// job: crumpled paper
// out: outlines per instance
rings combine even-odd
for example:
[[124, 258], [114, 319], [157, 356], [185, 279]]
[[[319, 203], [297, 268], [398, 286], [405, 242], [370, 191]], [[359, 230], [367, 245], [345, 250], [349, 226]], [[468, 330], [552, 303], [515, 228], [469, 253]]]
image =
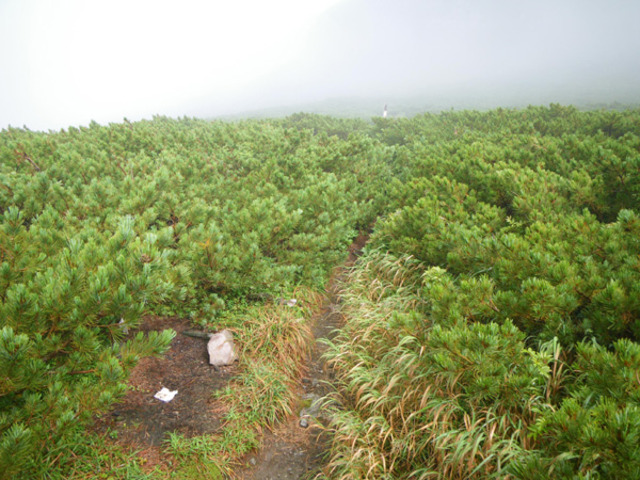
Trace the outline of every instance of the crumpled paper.
[[171, 391], [165, 387], [164, 387], [154, 395], [154, 399], [155, 398], [164, 402], [170, 402], [175, 396], [178, 392], [178, 390], [174, 391]]

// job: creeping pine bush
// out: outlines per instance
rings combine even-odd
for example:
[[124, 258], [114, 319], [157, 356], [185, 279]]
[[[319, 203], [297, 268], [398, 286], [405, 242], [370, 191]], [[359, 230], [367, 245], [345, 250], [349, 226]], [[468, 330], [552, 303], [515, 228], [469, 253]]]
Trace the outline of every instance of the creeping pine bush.
[[466, 323], [460, 313], [463, 309], [450, 309], [447, 318], [435, 324], [426, 313], [430, 304], [429, 290], [443, 284], [455, 287], [454, 295], [461, 293], [452, 283], [447, 273], [437, 268], [420, 273], [421, 265], [405, 257], [397, 258], [374, 251], [363, 259], [364, 265], [356, 269], [345, 283], [344, 310], [348, 322], [328, 351], [327, 356], [340, 378], [339, 399], [344, 409], [337, 412], [333, 425], [334, 439], [331, 461], [327, 471], [328, 478], [429, 478], [433, 476], [449, 478], [501, 478], [509, 461], [531, 446], [528, 430], [545, 406], [545, 392], [552, 376], [549, 365], [553, 359], [551, 354], [527, 349], [524, 335], [510, 322]]
[[376, 123], [374, 134], [396, 144], [396, 157], [404, 161], [389, 189], [391, 209], [376, 223], [367, 264], [358, 267], [345, 287], [347, 327], [328, 352], [341, 380], [340, 397], [345, 409], [336, 415], [333, 457], [328, 471], [331, 478], [634, 478], [640, 477], [638, 390], [640, 303], [640, 236], [638, 175], [640, 123], [637, 111], [584, 113], [554, 105], [520, 111], [466, 112], [421, 116], [411, 119]]
[[[318, 128], [306, 128], [307, 119], [299, 116], [286, 120], [228, 123], [158, 117], [148, 121], [101, 126], [94, 122], [87, 127], [44, 133], [9, 128], [0, 133], [0, 450], [0, 474], [14, 478], [65, 477], [88, 443], [80, 438], [93, 418], [123, 395], [129, 371], [142, 356], [163, 353], [173, 336], [169, 331], [140, 338], [132, 333], [144, 315], [183, 315], [202, 325], [214, 322], [224, 315], [291, 291], [302, 285], [320, 287], [359, 230], [371, 224], [381, 206], [381, 188], [391, 172], [385, 160], [386, 149], [366, 134], [366, 122], [336, 122], [328, 118], [309, 118]], [[261, 370], [249, 375], [247, 390], [262, 396], [257, 379], [266, 374], [271, 378], [258, 424], [273, 422], [291, 409], [290, 381], [298, 374], [296, 363], [304, 354], [295, 348], [284, 362], [260, 363]], [[238, 436], [236, 453], [258, 441], [255, 430], [243, 448]], [[288, 344], [298, 345], [300, 336], [292, 335]], [[251, 408], [242, 406], [242, 416], [251, 416]], [[238, 325], [239, 334], [253, 327]], [[281, 325], [277, 318], [264, 324]]]
[[572, 363], [556, 339], [531, 348], [524, 333], [508, 320], [502, 321], [494, 311], [494, 319], [479, 322], [468, 299], [479, 298], [478, 309], [487, 297], [482, 282], [462, 285], [440, 267], [426, 268], [408, 257], [395, 257], [373, 250], [345, 282], [343, 311], [348, 322], [325, 354], [340, 380], [336, 397], [342, 408], [337, 410], [331, 427], [334, 434], [331, 461], [325, 472], [328, 478], [576, 478], [633, 478], [640, 469], [640, 403], [640, 349], [636, 343], [624, 339], [616, 341], [610, 350], [594, 342], [577, 343]]
[[106, 409], [125, 392], [127, 373], [141, 356], [160, 354], [167, 348], [173, 336], [172, 331], [156, 332], [146, 337], [140, 334], [124, 341], [124, 328], [135, 327], [144, 311], [146, 298], [160, 298], [173, 288], [161, 278], [167, 267], [166, 256], [154, 246], [155, 240], [151, 233], [142, 239], [132, 231], [132, 218], [123, 218], [114, 233], [97, 234], [92, 239], [72, 238], [56, 253], [47, 245], [48, 235], [43, 235], [41, 221], [47, 223], [50, 211], [35, 218], [29, 229], [22, 224], [20, 211], [10, 207], [1, 219], [0, 244], [4, 253], [0, 312], [3, 322], [0, 334], [0, 470], [17, 478], [32, 478], [41, 475], [53, 458], [64, 464], [80, 445], [77, 438], [93, 415]]

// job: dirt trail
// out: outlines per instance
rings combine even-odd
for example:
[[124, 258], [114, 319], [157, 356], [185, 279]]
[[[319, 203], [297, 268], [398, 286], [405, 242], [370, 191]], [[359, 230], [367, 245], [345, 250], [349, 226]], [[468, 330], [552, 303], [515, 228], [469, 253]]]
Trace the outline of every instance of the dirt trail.
[[[259, 452], [247, 455], [244, 459], [245, 467], [235, 471], [236, 478], [244, 480], [295, 480], [312, 477], [326, 462], [325, 456], [328, 450], [328, 440], [320, 428], [315, 427], [310, 419], [308, 428], [301, 427], [301, 416], [294, 415], [272, 432], [267, 432], [263, 439], [263, 447]], [[311, 353], [307, 361], [307, 374], [301, 381], [301, 397], [310, 403], [330, 392], [331, 386], [331, 372], [327, 371], [321, 358], [325, 348], [318, 340], [332, 337], [334, 331], [342, 325], [343, 318], [339, 311], [339, 291], [338, 286], [347, 269], [353, 265], [367, 240], [366, 236], [360, 235], [350, 247], [347, 261], [335, 271], [329, 282], [322, 306], [314, 317], [312, 326], [313, 342]]]
[[[133, 370], [129, 379], [130, 390], [111, 412], [96, 419], [93, 431], [107, 435], [116, 443], [137, 451], [148, 469], [164, 464], [161, 445], [168, 432], [177, 432], [187, 437], [219, 433], [225, 412], [224, 406], [212, 396], [213, 392], [225, 386], [238, 372], [237, 364], [222, 368], [216, 373], [209, 364], [205, 340], [182, 335], [182, 331], [194, 328], [187, 319], [164, 317], [146, 317], [140, 327], [140, 331], [147, 332], [173, 328], [178, 334], [171, 343], [169, 351], [160, 358], [143, 358]], [[236, 469], [234, 477], [245, 480], [302, 479], [321, 468], [328, 445], [319, 428], [314, 427], [311, 418], [307, 429], [300, 426], [300, 418], [297, 413], [273, 431], [265, 434], [261, 451], [244, 457], [245, 468]], [[339, 311], [338, 284], [348, 268], [354, 264], [367, 239], [361, 234], [350, 247], [348, 260], [332, 274], [321, 308], [312, 319], [313, 344], [307, 363], [307, 375], [300, 382], [300, 397], [310, 403], [328, 393], [331, 385], [330, 373], [325, 370], [321, 358], [324, 348], [317, 340], [330, 337], [333, 331], [342, 325], [342, 317]], [[169, 403], [162, 403], [152, 396], [163, 387], [178, 391], [177, 397]]]

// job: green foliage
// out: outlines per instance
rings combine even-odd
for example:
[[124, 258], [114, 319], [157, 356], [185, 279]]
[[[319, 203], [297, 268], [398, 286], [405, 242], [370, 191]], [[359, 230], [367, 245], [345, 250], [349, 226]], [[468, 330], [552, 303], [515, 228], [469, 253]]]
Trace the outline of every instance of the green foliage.
[[640, 469], [640, 385], [637, 380], [640, 373], [640, 345], [626, 340], [620, 340], [615, 343], [611, 352], [596, 344], [579, 344], [577, 350], [577, 357], [574, 367], [577, 380], [567, 387], [568, 396], [556, 411], [549, 411], [538, 419], [530, 431], [540, 448], [527, 453], [521, 464], [516, 464], [513, 470], [524, 473], [524, 478], [536, 478], [527, 467], [535, 466], [540, 475], [544, 472], [552, 473], [559, 478], [572, 478], [576, 473], [585, 477], [598, 478], [633, 478]]
[[[222, 315], [224, 310], [280, 294], [300, 284], [320, 286], [359, 230], [373, 223], [381, 203], [380, 187], [389, 176], [384, 147], [366, 135], [367, 123], [298, 117], [276, 121], [228, 123], [158, 117], [148, 121], [81, 128], [49, 134], [12, 129], [0, 133], [0, 368], [0, 471], [15, 472], [16, 478], [36, 478], [46, 469], [67, 468], [57, 453], [63, 448], [81, 456], [78, 438], [95, 414], [103, 411], [124, 394], [128, 373], [142, 356], [161, 354], [168, 346], [173, 333], [129, 334], [146, 314], [183, 314], [202, 324]], [[269, 402], [267, 411], [281, 412]]]
[[[183, 315], [202, 325], [226, 317], [255, 363], [236, 380], [242, 396], [229, 411], [225, 433], [213, 445], [172, 438], [168, 446], [177, 460], [223, 453], [222, 463], [177, 464], [176, 476], [218, 475], [230, 458], [258, 445], [257, 427], [271, 425], [291, 412], [295, 402], [291, 386], [301, 371], [307, 326], [291, 313], [261, 309], [263, 301], [304, 286], [318, 289], [359, 231], [373, 231], [369, 256], [352, 274], [344, 295], [348, 324], [328, 351], [338, 375], [343, 410], [337, 412], [330, 474], [342, 478], [502, 478], [631, 478], [638, 472], [638, 342], [640, 338], [640, 116], [636, 110], [581, 112], [574, 108], [554, 105], [516, 110], [430, 114], [407, 119], [341, 120], [301, 113], [282, 120], [229, 123], [165, 118], [43, 133], [8, 128], [0, 133], [0, 372], [0, 472], [13, 478], [85, 476], [77, 457], [102, 467], [117, 463], [113, 458], [93, 453], [84, 428], [124, 393], [128, 374], [139, 358], [164, 352], [173, 333], [130, 334], [145, 315]], [[121, 476], [145, 477], [135, 465]], [[230, 392], [218, 394], [233, 404]]]
[[[455, 112], [376, 122], [371, 134], [395, 146], [394, 179], [387, 188], [391, 200], [372, 237], [370, 258], [355, 271], [346, 287], [348, 325], [328, 352], [341, 380], [340, 399], [345, 409], [336, 415], [330, 478], [636, 478], [640, 470], [638, 382], [640, 255], [638, 208], [638, 142], [640, 127], [638, 112], [583, 112], [553, 104], [519, 111]], [[392, 276], [374, 264], [397, 266]]]
[[15, 478], [32, 478], [41, 476], [48, 467], [45, 459], [61, 448], [67, 449], [72, 452], [76, 449], [78, 436], [93, 414], [103, 411], [124, 393], [126, 386], [126, 374], [141, 355], [161, 354], [167, 348], [174, 334], [171, 330], [153, 334], [145, 338], [141, 332], [134, 340], [108, 346], [100, 345], [95, 332], [78, 326], [73, 333], [73, 340], [68, 343], [74, 350], [68, 355], [59, 349], [51, 350], [46, 347], [55, 342], [45, 342], [39, 334], [32, 340], [25, 334], [16, 335], [11, 327], [5, 326], [0, 332], [0, 367], [4, 372], [0, 386], [0, 406], [2, 410], [0, 417], [0, 464], [3, 470], [15, 472]]
[[[426, 478], [438, 471], [443, 476], [471, 478], [501, 477], [506, 462], [520, 450], [528, 447], [527, 428], [544, 406], [545, 392], [552, 375], [548, 364], [553, 360], [549, 354], [528, 349], [524, 344], [525, 336], [511, 323], [468, 323], [454, 314], [445, 325], [426, 314], [431, 303], [438, 303], [430, 294], [446, 283], [446, 273], [438, 269], [427, 270], [422, 279], [414, 273], [422, 267], [406, 258], [397, 259], [374, 252], [364, 259], [367, 263], [353, 273], [346, 284], [344, 312], [350, 320], [326, 354], [341, 380], [340, 400], [344, 409], [336, 414], [333, 453], [329, 478]], [[426, 288], [415, 298], [423, 281]], [[389, 265], [381, 270], [379, 265]]]
[[215, 443], [211, 438], [201, 436], [187, 439], [180, 435], [174, 433], [170, 433], [165, 443], [166, 451], [175, 458], [177, 465], [171, 465], [171, 478], [175, 478], [179, 479], [183, 478], [207, 480], [214, 480], [224, 478], [223, 473], [226, 467], [225, 463], [220, 461]]
[[640, 271], [638, 267], [638, 217], [634, 210], [620, 210], [614, 223], [603, 223], [587, 210], [578, 211], [563, 207], [563, 202], [557, 202], [558, 210], [551, 209], [548, 199], [536, 203], [535, 214], [526, 214], [517, 221], [507, 215], [504, 209], [478, 200], [478, 194], [466, 185], [437, 176], [429, 179], [421, 178], [395, 188], [395, 197], [406, 204], [378, 224], [373, 241], [399, 254], [409, 254], [426, 263], [444, 268], [460, 277], [461, 286], [482, 278], [490, 295], [482, 294], [486, 304], [496, 313], [484, 312], [482, 318], [511, 319], [528, 334], [548, 340], [558, 336], [567, 348], [580, 339], [593, 337], [608, 345], [618, 338], [639, 339], [640, 312], [637, 293], [640, 286]]
[[[173, 287], [162, 278], [169, 261], [154, 248], [155, 239], [152, 233], [142, 238], [133, 231], [131, 217], [125, 217], [112, 229], [102, 233], [89, 229], [62, 240], [65, 230], [64, 222], [58, 213], [48, 206], [26, 226], [23, 212], [10, 206], [3, 215], [0, 239], [3, 254], [0, 314], [3, 323], [0, 332], [0, 367], [3, 372], [0, 383], [0, 469], [15, 470], [30, 477], [45, 468], [42, 461], [64, 445], [71, 445], [93, 414], [104, 410], [124, 393], [127, 373], [141, 355], [160, 354], [167, 348], [173, 334], [169, 331], [123, 343], [124, 328], [134, 327], [144, 312], [148, 297], [162, 299]], [[150, 262], [140, 261], [144, 255]]]

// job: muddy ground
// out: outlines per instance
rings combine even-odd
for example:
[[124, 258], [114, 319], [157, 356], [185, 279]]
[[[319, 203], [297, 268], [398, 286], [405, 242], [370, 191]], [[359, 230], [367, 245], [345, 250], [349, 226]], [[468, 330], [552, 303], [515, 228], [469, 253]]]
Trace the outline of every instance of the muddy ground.
[[[300, 415], [294, 415], [272, 432], [268, 432], [264, 437], [262, 450], [246, 456], [243, 460], [246, 466], [236, 471], [236, 477], [245, 480], [295, 480], [311, 478], [326, 464], [329, 444], [329, 439], [321, 428], [314, 426], [313, 420], [309, 420], [310, 425], [306, 428], [300, 426]], [[340, 303], [339, 284], [349, 268], [354, 264], [367, 240], [366, 236], [359, 236], [350, 247], [348, 258], [344, 264], [335, 270], [329, 282], [321, 309], [316, 314], [313, 319], [312, 330], [314, 338], [310, 356], [307, 362], [307, 374], [300, 382], [300, 396], [322, 397], [332, 390], [332, 374], [326, 368], [321, 358], [325, 348], [318, 340], [325, 338], [332, 338], [344, 322], [339, 310]]]
[[[260, 451], [247, 455], [242, 462], [246, 465], [235, 472], [237, 478], [245, 480], [294, 480], [312, 477], [326, 462], [326, 453], [328, 449], [328, 437], [311, 417], [302, 416], [298, 412], [271, 432], [266, 432], [262, 441], [263, 446]], [[342, 319], [336, 308], [335, 296], [331, 295], [320, 313], [316, 316], [313, 327], [314, 343], [308, 363], [307, 375], [301, 379], [299, 393], [301, 398], [321, 398], [331, 390], [331, 377], [321, 359], [323, 348], [316, 340], [329, 337], [335, 329], [339, 327]], [[301, 427], [302, 418], [308, 423]]]
[[[237, 364], [216, 370], [208, 364], [206, 340], [184, 336], [182, 331], [194, 328], [187, 319], [147, 317], [139, 329], [146, 332], [173, 328], [177, 333], [168, 352], [161, 358], [145, 358], [135, 367], [130, 377], [130, 390], [112, 412], [98, 419], [95, 428], [97, 432], [104, 433], [120, 444], [138, 451], [147, 467], [162, 464], [161, 444], [167, 437], [167, 432], [177, 432], [187, 437], [218, 433], [225, 412], [223, 406], [213, 398], [213, 392], [225, 387], [237, 372]], [[299, 412], [272, 431], [265, 433], [261, 450], [245, 456], [233, 477], [245, 480], [293, 480], [310, 478], [325, 465], [328, 448], [328, 439], [310, 418], [305, 417], [309, 424], [306, 428], [301, 426]], [[324, 301], [312, 321], [313, 343], [307, 363], [306, 376], [300, 379], [298, 393], [301, 399], [322, 397], [331, 390], [331, 373], [327, 371], [321, 358], [323, 347], [317, 340], [331, 337], [342, 324], [342, 317], [339, 311], [339, 293], [337, 285], [349, 267], [354, 264], [367, 239], [361, 235], [350, 247], [348, 258], [343, 265], [335, 270], [328, 285]], [[168, 404], [158, 400], [152, 396], [163, 387], [179, 392]]]
[[[133, 370], [129, 380], [130, 390], [110, 414], [99, 418], [95, 428], [99, 432], [109, 432], [109, 437], [121, 444], [139, 450], [147, 462], [157, 463], [160, 453], [160, 447], [168, 432], [180, 433], [187, 437], [216, 433], [219, 429], [224, 412], [220, 403], [213, 399], [213, 392], [225, 386], [236, 373], [237, 365], [222, 367], [217, 372], [208, 363], [206, 340], [184, 336], [182, 331], [194, 328], [187, 319], [147, 317], [139, 329], [146, 332], [173, 328], [177, 333], [167, 353], [160, 358], [143, 358]], [[167, 403], [157, 400], [153, 395], [163, 387], [179, 391], [174, 399]]]

